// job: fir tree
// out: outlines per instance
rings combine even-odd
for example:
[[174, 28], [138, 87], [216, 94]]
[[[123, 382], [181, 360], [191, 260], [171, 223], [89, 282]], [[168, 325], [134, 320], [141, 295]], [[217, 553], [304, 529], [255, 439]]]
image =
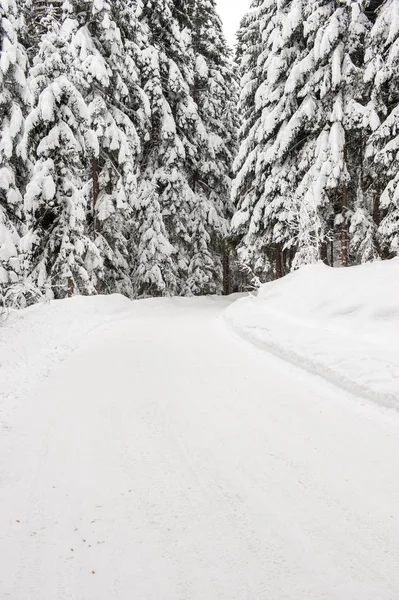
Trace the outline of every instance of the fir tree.
[[[241, 99], [246, 120], [241, 134], [243, 138], [236, 164], [237, 175], [232, 196], [238, 209], [233, 222], [235, 230], [242, 238], [240, 253], [243, 261], [249, 263], [256, 275], [263, 277], [279, 277], [284, 273], [283, 250], [292, 246], [292, 233], [289, 226], [290, 216], [293, 210], [294, 197], [300, 178], [299, 168], [296, 158], [306, 130], [313, 117], [313, 104], [309, 95], [300, 96], [300, 90], [304, 83], [306, 68], [301, 62], [304, 56], [305, 44], [303, 33], [303, 6], [301, 0], [254, 3], [252, 12], [247, 18], [253, 32], [249, 47], [251, 52], [242, 53], [242, 71], [249, 64], [252, 68], [242, 81], [243, 91]], [[248, 41], [240, 33], [239, 46]]]
[[140, 297], [153, 297], [172, 294], [174, 292], [178, 274], [174, 256], [175, 250], [169, 241], [162, 214], [157, 192], [149, 177], [144, 174], [143, 182], [140, 188], [139, 208], [136, 212], [138, 237], [138, 245], [135, 249], [135, 264], [134, 280], [136, 287], [136, 294]]
[[[252, 66], [243, 82], [242, 102], [246, 117], [241, 148], [236, 164], [237, 172], [233, 195], [239, 208], [233, 221], [237, 234], [243, 236], [240, 250], [243, 258], [255, 267], [255, 272], [265, 277], [282, 275], [285, 269], [328, 258], [328, 246], [334, 242], [335, 226], [340, 230], [342, 265], [349, 265], [351, 249], [353, 260], [364, 260], [373, 255], [373, 225], [363, 188], [364, 113], [365, 87], [363, 82], [364, 62], [364, 43], [369, 25], [360, 2], [314, 0], [308, 3], [297, 0], [274, 2], [266, 0], [261, 4], [254, 2], [252, 11], [247, 18], [253, 31], [252, 55], [242, 52], [243, 70], [247, 64]], [[239, 48], [245, 44], [245, 31], [240, 34]], [[351, 248], [348, 241], [350, 231], [353, 235]]]
[[25, 196], [28, 231], [22, 242], [25, 259], [25, 273], [27, 281], [47, 297], [61, 298], [75, 294], [93, 294], [102, 269], [102, 262], [97, 249], [86, 234], [87, 198], [85, 192], [91, 155], [96, 156], [98, 151], [96, 136], [90, 128], [90, 117], [89, 110], [81, 94], [73, 82], [80, 79], [83, 85], [83, 74], [75, 70], [74, 55], [70, 52], [71, 28], [67, 26], [60, 30], [53, 24], [54, 31], [43, 36], [36, 61], [30, 75], [30, 85], [34, 98], [34, 107], [26, 122], [26, 146], [28, 155], [34, 166]]
[[[311, 65], [305, 89], [315, 100], [315, 126], [304, 148], [308, 163], [300, 189], [299, 202], [313, 207], [321, 225], [317, 237], [319, 258], [327, 259], [327, 243], [334, 240], [334, 225], [338, 230], [341, 248], [340, 257], [342, 266], [348, 266], [351, 261], [349, 231], [367, 231], [368, 221], [367, 208], [364, 203], [363, 184], [363, 161], [365, 137], [363, 127], [365, 88], [363, 81], [364, 65], [364, 43], [369, 25], [360, 1], [346, 1], [338, 4], [334, 1], [316, 0], [308, 5], [305, 31], [309, 53], [307, 59]], [[358, 253], [359, 248], [354, 239], [352, 260]], [[299, 237], [300, 247], [296, 262], [301, 265], [301, 238]], [[356, 218], [351, 224], [353, 214]]]
[[[143, 28], [145, 43], [142, 50], [142, 78], [144, 90], [149, 100], [151, 117], [149, 130], [143, 146], [142, 171], [140, 183], [137, 218], [142, 222], [152, 222], [153, 235], [161, 235], [160, 241], [153, 240], [152, 247], [159, 250], [151, 252], [147, 251], [145, 241], [147, 233], [141, 226], [134, 243], [139, 250], [133, 277], [138, 294], [148, 294], [146, 274], [159, 270], [160, 276], [151, 283], [151, 294], [156, 295], [166, 295], [181, 294], [185, 292], [190, 260], [191, 224], [195, 201], [195, 197], [189, 183], [187, 164], [191, 164], [195, 157], [195, 133], [198, 121], [197, 109], [190, 94], [190, 85], [193, 80], [193, 72], [186, 58], [189, 49], [187, 36], [183, 36], [174, 12], [175, 6], [171, 0], [143, 0], [139, 9], [140, 21]], [[147, 201], [151, 189], [151, 202]], [[170, 258], [173, 253], [173, 265]]]
[[378, 10], [373, 6], [376, 19], [367, 41], [367, 51], [366, 55], [367, 67], [365, 78], [371, 86], [371, 98], [366, 116], [366, 123], [370, 132], [367, 149], [368, 168], [371, 174], [369, 185], [375, 223], [378, 227], [377, 245], [382, 257], [390, 257], [399, 254], [399, 156], [398, 152], [399, 142], [399, 6], [395, 0], [386, 0]]
[[22, 15], [22, 23], [23, 43], [26, 49], [32, 64], [38, 51], [41, 38], [47, 33], [51, 32], [54, 22], [58, 22], [59, 27], [62, 21], [62, 9], [64, 0], [18, 0]]
[[[235, 122], [233, 107], [235, 85], [232, 66], [214, 1], [192, 0], [188, 2], [146, 0], [141, 3], [140, 20], [144, 28], [146, 45], [143, 49], [142, 74], [145, 91], [150, 101], [151, 117], [149, 135], [144, 145], [143, 168], [139, 201], [142, 219], [147, 209], [151, 211], [151, 221], [156, 217], [158, 224], [154, 231], [162, 232], [159, 248], [169, 248], [162, 263], [159, 294], [200, 294], [222, 292], [222, 242], [228, 231], [228, 223], [231, 211], [229, 193]], [[148, 271], [153, 271], [154, 256], [147, 252], [139, 257], [140, 273], [144, 273], [143, 258], [148, 261]], [[173, 254], [176, 266], [171, 270], [170, 250]], [[147, 202], [149, 188], [153, 190], [151, 203]], [[143, 248], [142, 242], [138, 238], [136, 246]], [[162, 243], [164, 234], [170, 245]]]
[[82, 92], [90, 110], [90, 121], [98, 139], [99, 147], [98, 157], [93, 157], [92, 167], [91, 220], [90, 233], [104, 259], [104, 278], [96, 288], [102, 293], [119, 292], [132, 297], [133, 289], [130, 274], [129, 248], [132, 229], [133, 208], [137, 200], [137, 184], [138, 162], [141, 150], [140, 134], [146, 117], [147, 106], [140, 84], [136, 56], [139, 50], [135, 41], [135, 5], [131, 2], [119, 0], [111, 2], [100, 0], [93, 1], [75, 0], [70, 4], [70, 12], [79, 22], [80, 27], [73, 39], [73, 48], [85, 76], [86, 86]]
[[5, 294], [11, 285], [17, 282], [20, 276], [20, 263], [18, 253], [19, 235], [22, 231], [23, 207], [21, 192], [24, 182], [24, 172], [26, 165], [20, 149], [20, 144], [23, 133], [24, 123], [24, 115], [29, 103], [29, 95], [25, 78], [27, 66], [27, 57], [19, 39], [20, 24], [17, 13], [17, 5], [14, 0], [0, 0], [0, 37], [1, 49], [0, 72], [0, 305]]
[[197, 107], [199, 120], [197, 130], [195, 161], [187, 166], [190, 172], [190, 183], [195, 196], [195, 207], [193, 213], [193, 250], [189, 270], [188, 293], [219, 293], [222, 289], [222, 260], [223, 243], [228, 233], [232, 210], [230, 199], [231, 182], [230, 178], [235, 147], [237, 86], [230, 57], [230, 52], [223, 34], [221, 19], [217, 14], [215, 0], [191, 0], [187, 5], [186, 12], [190, 17], [191, 42], [194, 64], [194, 78], [191, 88], [191, 94]]
[[[243, 17], [237, 35], [236, 58], [237, 70], [240, 86], [240, 91], [238, 103], [239, 125], [237, 133], [239, 148], [233, 164], [233, 173], [232, 198], [234, 211], [230, 241], [230, 246], [239, 254], [237, 262], [241, 273], [241, 284], [245, 275], [251, 270], [248, 264], [249, 257], [244, 244], [240, 244], [243, 238], [249, 215], [247, 208], [251, 205], [251, 198], [255, 174], [254, 163], [257, 149], [257, 145], [252, 129], [256, 124], [260, 115], [255, 103], [255, 95], [261, 80], [258, 65], [258, 60], [262, 50], [262, 41], [260, 31], [260, 10], [263, 0], [252, 0], [250, 11]], [[267, 257], [262, 256], [256, 266], [256, 270], [262, 273], [268, 270], [264, 262]]]

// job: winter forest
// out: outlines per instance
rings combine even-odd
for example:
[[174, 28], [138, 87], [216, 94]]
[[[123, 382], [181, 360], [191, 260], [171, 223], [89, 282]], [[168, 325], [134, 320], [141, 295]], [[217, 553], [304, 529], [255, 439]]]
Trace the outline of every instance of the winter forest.
[[389, 0], [255, 0], [241, 23], [234, 52], [228, 47], [214, 0], [0, 0], [0, 305], [20, 307], [45, 299], [84, 295], [120, 293], [130, 298], [181, 295], [229, 294], [260, 281], [274, 280], [301, 266], [321, 260], [331, 266], [347, 266], [399, 255], [399, 1]]

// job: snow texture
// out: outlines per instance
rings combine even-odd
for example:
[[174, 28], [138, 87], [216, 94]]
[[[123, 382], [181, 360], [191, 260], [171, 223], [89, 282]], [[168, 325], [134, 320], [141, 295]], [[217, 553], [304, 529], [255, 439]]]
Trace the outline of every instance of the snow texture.
[[[0, 434], [0, 597], [16, 600], [129, 600], [245, 600], [264, 599], [283, 600], [391, 600], [399, 597], [399, 517], [397, 509], [399, 496], [399, 415], [353, 397], [245, 342], [231, 332], [221, 317], [230, 299], [161, 299], [129, 302], [118, 297], [64, 300], [15, 313], [1, 328], [0, 401], [8, 413], [7, 426]], [[258, 300], [238, 302], [235, 314], [248, 317], [247, 309], [267, 304], [272, 292], [281, 301], [277, 286], [293, 287], [295, 281], [312, 280], [312, 270], [304, 270], [272, 287], [263, 289]], [[365, 319], [368, 336], [373, 334], [371, 319]]]
[[44, 379], [49, 375], [59, 362], [63, 360], [84, 341], [85, 336], [102, 324], [131, 303], [125, 298], [118, 295], [107, 297], [100, 297], [85, 298], [77, 296], [65, 301], [54, 301], [50, 303], [41, 303], [20, 311], [9, 311], [0, 316], [0, 431], [3, 426], [7, 430], [14, 414], [21, 405]]
[[280, 280], [263, 285], [256, 297], [244, 298], [226, 311], [226, 319], [236, 332], [254, 343], [315, 374], [320, 375], [338, 386], [389, 407], [399, 408], [399, 357], [397, 343], [399, 332], [399, 258], [388, 261], [370, 263], [347, 269], [333, 269], [321, 263], [304, 267]]

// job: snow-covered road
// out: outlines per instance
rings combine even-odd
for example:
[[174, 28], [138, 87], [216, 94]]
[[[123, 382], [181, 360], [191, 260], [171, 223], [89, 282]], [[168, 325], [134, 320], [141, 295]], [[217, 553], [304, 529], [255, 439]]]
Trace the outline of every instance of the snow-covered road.
[[69, 356], [25, 403], [22, 415], [1, 434], [0, 479], [0, 599], [22, 600], [397, 600], [399, 595], [399, 414], [360, 400], [235, 337], [222, 317], [225, 300], [199, 300], [137, 301], [107, 325], [90, 334], [76, 352]]

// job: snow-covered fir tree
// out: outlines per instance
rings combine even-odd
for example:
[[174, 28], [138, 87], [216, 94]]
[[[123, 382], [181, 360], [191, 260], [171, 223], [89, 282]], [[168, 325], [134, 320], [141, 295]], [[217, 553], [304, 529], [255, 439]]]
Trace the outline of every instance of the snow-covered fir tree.
[[19, 7], [21, 12], [22, 22], [22, 41], [26, 49], [32, 63], [38, 51], [41, 39], [45, 34], [51, 32], [54, 22], [61, 24], [63, 11], [63, 6], [64, 0], [18, 0]]
[[75, 82], [83, 83], [84, 74], [77, 69], [71, 47], [73, 32], [72, 22], [67, 22], [61, 30], [53, 23], [53, 32], [43, 35], [30, 77], [30, 86], [34, 99], [34, 106], [26, 121], [25, 147], [33, 166], [33, 172], [27, 187], [25, 198], [28, 231], [21, 243], [24, 254], [24, 273], [27, 283], [47, 297], [62, 298], [76, 294], [93, 294], [102, 272], [102, 259], [98, 249], [87, 235], [87, 195], [86, 190], [91, 158], [98, 156], [98, 145], [95, 133], [90, 128], [90, 111]]
[[399, 254], [399, 59], [399, 3], [394, 0], [387, 0], [372, 5], [375, 22], [367, 41], [365, 81], [371, 85], [371, 98], [365, 118], [370, 134], [367, 146], [367, 168], [370, 173], [369, 186], [375, 224], [377, 228], [377, 243], [380, 254], [384, 257], [390, 257]]
[[[142, 50], [142, 78], [144, 90], [149, 100], [151, 117], [149, 130], [144, 140], [143, 149], [142, 168], [136, 217], [141, 224], [134, 243], [139, 251], [135, 260], [133, 279], [137, 296], [184, 294], [190, 263], [191, 224], [195, 201], [195, 197], [188, 180], [187, 161], [195, 159], [195, 132], [198, 120], [197, 108], [190, 94], [190, 84], [194, 78], [187, 56], [189, 49], [188, 35], [183, 35], [174, 13], [174, 3], [170, 0], [141, 0], [139, 7], [140, 22], [143, 28], [145, 44]], [[150, 253], [146, 248], [150, 240], [153, 249]]]
[[[252, 192], [255, 170], [250, 167], [250, 162], [254, 160], [256, 152], [256, 146], [255, 139], [251, 132], [259, 117], [255, 102], [255, 95], [260, 82], [260, 75], [258, 67], [258, 59], [262, 49], [260, 30], [259, 10], [264, 0], [252, 0], [250, 11], [244, 15], [237, 33], [236, 58], [237, 72], [240, 86], [238, 104], [238, 113], [239, 117], [237, 134], [238, 148], [233, 165], [233, 174], [237, 175], [233, 181], [232, 193], [233, 211], [238, 213], [237, 209], [241, 206], [240, 200], [245, 194], [247, 203]], [[235, 252], [236, 263], [239, 267], [238, 271], [240, 282], [240, 289], [246, 286], [247, 275], [253, 277], [251, 269], [248, 265], [248, 257], [243, 257], [243, 247], [240, 243], [244, 230], [239, 225], [236, 218], [229, 237], [229, 245]], [[256, 264], [257, 270], [264, 271], [264, 257], [262, 257], [260, 263]], [[237, 255], [237, 247], [241, 256], [241, 260]]]
[[[363, 190], [364, 185], [363, 164], [365, 139], [364, 122], [366, 88], [363, 81], [364, 65], [364, 45], [369, 23], [360, 1], [290, 0], [265, 0], [261, 3], [255, 1], [247, 20], [254, 33], [251, 53], [242, 52], [242, 70], [251, 65], [243, 78], [241, 102], [246, 119], [240, 152], [236, 162], [237, 173], [233, 197], [238, 209], [233, 222], [235, 230], [242, 239], [240, 249], [242, 257], [263, 277], [281, 276], [287, 269], [322, 259], [334, 263], [334, 242], [339, 231], [341, 263], [348, 266], [350, 258], [355, 262], [375, 257], [373, 223]], [[245, 38], [249, 30], [240, 34], [240, 44], [248, 45]], [[350, 247], [349, 232], [353, 236]]]
[[[140, 189], [140, 221], [158, 223], [152, 231], [154, 248], [158, 248], [157, 253], [139, 252], [136, 270], [139, 294], [149, 294], [148, 282], [141, 284], [142, 273], [157, 273], [157, 281], [151, 282], [152, 290], [158, 287], [158, 294], [198, 294], [222, 292], [222, 271], [223, 240], [228, 230], [230, 173], [234, 140], [234, 111], [228, 109], [233, 105], [235, 85], [232, 66], [227, 45], [222, 34], [222, 27], [213, 1], [193, 0], [186, 2], [167, 0], [144, 0], [141, 4], [140, 21], [143, 26], [147, 45], [143, 50], [143, 84], [151, 106], [151, 121], [149, 135], [144, 145], [143, 170]], [[143, 249], [142, 235], [148, 238], [147, 228], [141, 227], [136, 246]], [[159, 231], [159, 244], [155, 240]], [[148, 209], [150, 218], [144, 215]], [[155, 268], [160, 259], [160, 268]]]
[[[343, 266], [348, 266], [351, 260], [356, 262], [371, 258], [363, 253], [373, 253], [372, 230], [363, 192], [363, 162], [365, 138], [363, 125], [365, 90], [363, 79], [364, 67], [364, 44], [369, 24], [362, 8], [362, 3], [356, 0], [343, 2], [316, 0], [306, 4], [304, 31], [307, 42], [307, 53], [303, 61], [307, 68], [305, 85], [300, 93], [310, 98], [313, 104], [312, 127], [298, 157], [298, 163], [304, 167], [304, 175], [296, 196], [297, 205], [298, 251], [294, 261], [295, 266], [321, 259], [334, 263], [334, 240], [340, 237], [340, 261]], [[370, 233], [371, 237], [365, 245], [356, 235]], [[352, 246], [350, 246], [350, 229], [352, 233]]]
[[133, 209], [137, 199], [137, 183], [138, 165], [141, 148], [141, 135], [148, 109], [144, 95], [140, 86], [137, 61], [138, 50], [135, 38], [136, 3], [126, 0], [115, 0], [111, 2], [103, 0], [73, 0], [69, 6], [70, 15], [78, 20], [79, 28], [72, 41], [73, 51], [80, 63], [85, 77], [86, 85], [82, 92], [90, 112], [90, 123], [96, 134], [99, 146], [98, 156], [93, 157], [92, 170], [90, 234], [104, 260], [104, 279], [97, 284], [97, 291], [102, 293], [119, 292], [129, 296], [133, 295], [129, 249], [133, 225], [132, 221]]
[[[243, 73], [241, 103], [246, 118], [241, 133], [242, 141], [236, 164], [236, 178], [233, 190], [233, 199], [237, 207], [233, 222], [235, 232], [241, 239], [239, 250], [242, 261], [248, 263], [256, 274], [264, 278], [279, 277], [284, 273], [286, 257], [284, 251], [292, 247], [292, 233], [289, 226], [294, 203], [294, 198], [300, 179], [300, 167], [296, 160], [298, 150], [303, 142], [304, 135], [311, 122], [313, 107], [312, 100], [308, 95], [300, 96], [300, 90], [304, 83], [306, 68], [302, 63], [306, 46], [303, 34], [303, 6], [300, 0], [278, 2], [266, 0], [261, 4], [255, 0], [248, 18], [248, 25], [253, 32], [249, 41], [242, 31], [239, 38], [239, 49], [241, 56], [241, 69]], [[240, 48], [243, 44], [249, 48], [243, 52]]]
[[[194, 63], [194, 79], [191, 86], [191, 94], [197, 107], [199, 119], [197, 128], [196, 153], [193, 163], [187, 165], [190, 172], [190, 184], [195, 195], [195, 208], [193, 214], [193, 254], [189, 265], [188, 293], [219, 293], [222, 288], [222, 258], [227, 249], [224, 242], [228, 233], [232, 209], [230, 198], [232, 165], [234, 157], [237, 121], [236, 119], [237, 85], [230, 56], [231, 52], [224, 37], [221, 20], [217, 12], [215, 0], [190, 0], [186, 5], [185, 14], [190, 18], [187, 28], [191, 35], [191, 45]], [[228, 291], [228, 273], [225, 264], [225, 291]]]
[[18, 6], [14, 0], [0, 0], [0, 41], [1, 47], [0, 70], [0, 306], [3, 302], [4, 297], [10, 287], [18, 281], [20, 276], [19, 243], [19, 236], [22, 232], [23, 204], [21, 192], [24, 186], [24, 180], [26, 173], [26, 163], [21, 152], [21, 142], [24, 125], [24, 115], [29, 104], [29, 95], [26, 81], [27, 57], [20, 41], [20, 23], [18, 13]]

